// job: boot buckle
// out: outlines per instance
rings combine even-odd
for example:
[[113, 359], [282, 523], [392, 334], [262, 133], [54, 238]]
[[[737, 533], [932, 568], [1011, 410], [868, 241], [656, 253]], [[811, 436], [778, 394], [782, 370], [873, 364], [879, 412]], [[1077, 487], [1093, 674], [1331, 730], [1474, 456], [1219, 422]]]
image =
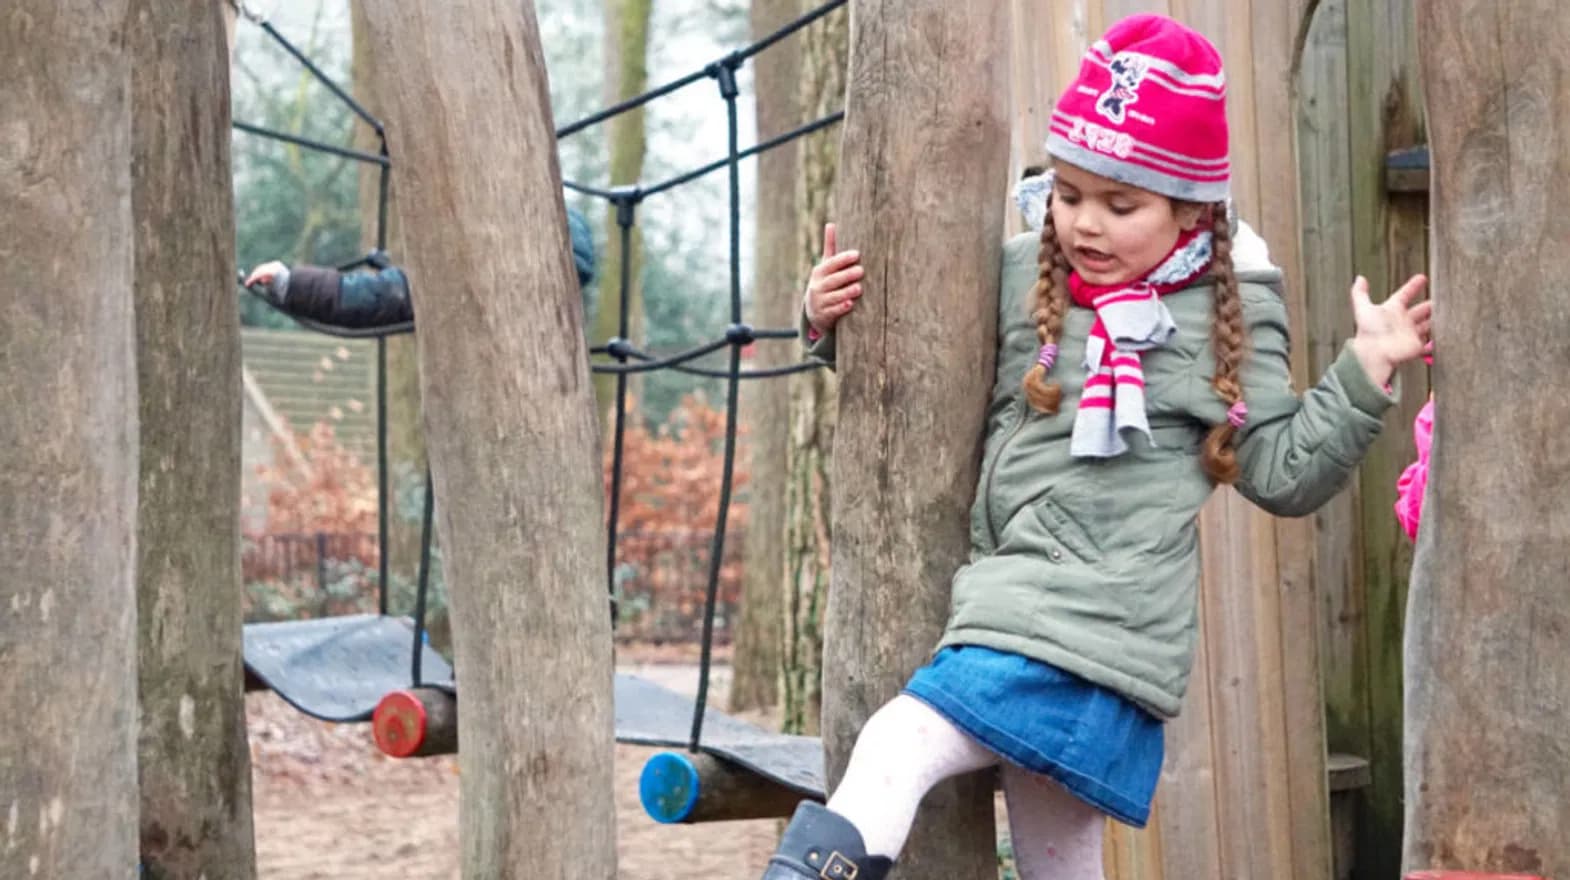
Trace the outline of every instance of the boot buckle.
[[860, 871], [857, 864], [837, 851], [833, 851], [819, 874], [820, 880], [855, 880]]

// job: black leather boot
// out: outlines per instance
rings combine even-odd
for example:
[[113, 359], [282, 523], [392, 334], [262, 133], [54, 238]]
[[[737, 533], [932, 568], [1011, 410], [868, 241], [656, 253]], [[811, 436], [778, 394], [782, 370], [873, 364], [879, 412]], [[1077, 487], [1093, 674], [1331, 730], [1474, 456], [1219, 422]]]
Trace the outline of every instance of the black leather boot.
[[849, 821], [814, 802], [808, 801], [799, 805], [763, 875], [762, 880], [884, 880], [893, 864], [889, 858], [868, 856], [861, 835]]

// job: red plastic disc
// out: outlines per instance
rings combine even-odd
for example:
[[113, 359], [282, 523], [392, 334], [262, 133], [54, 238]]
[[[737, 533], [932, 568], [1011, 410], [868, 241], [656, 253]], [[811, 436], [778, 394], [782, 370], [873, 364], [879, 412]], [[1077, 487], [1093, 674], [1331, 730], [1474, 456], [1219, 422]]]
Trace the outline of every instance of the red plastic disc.
[[415, 755], [423, 744], [427, 733], [427, 715], [424, 705], [409, 691], [395, 691], [384, 696], [375, 709], [372, 720], [374, 740], [381, 751], [391, 757], [406, 758]]

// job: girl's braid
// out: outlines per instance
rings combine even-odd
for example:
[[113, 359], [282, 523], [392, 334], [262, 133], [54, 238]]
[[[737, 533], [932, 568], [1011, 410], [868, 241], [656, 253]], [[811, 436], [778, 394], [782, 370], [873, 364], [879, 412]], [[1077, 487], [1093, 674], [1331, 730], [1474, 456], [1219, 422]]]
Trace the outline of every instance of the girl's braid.
[[[1051, 216], [1050, 201], [1041, 235], [1041, 245], [1038, 258], [1038, 276], [1033, 295], [1032, 316], [1036, 323], [1038, 340], [1041, 346], [1055, 346], [1059, 338], [1069, 302], [1068, 278], [1071, 268], [1062, 251]], [[1041, 413], [1056, 414], [1061, 403], [1062, 393], [1060, 383], [1047, 381], [1049, 368], [1038, 361], [1025, 375], [1023, 383], [1024, 394], [1032, 408]]]
[[[1233, 240], [1225, 203], [1217, 203], [1213, 208], [1213, 273], [1215, 281], [1212, 338], [1216, 361], [1212, 387], [1223, 402], [1232, 407], [1242, 402], [1243, 394], [1239, 375], [1247, 344], [1240, 293], [1232, 257]], [[1216, 482], [1229, 484], [1235, 482], [1239, 473], [1233, 441], [1237, 430], [1229, 418], [1212, 428], [1203, 444], [1202, 465], [1206, 473]]]

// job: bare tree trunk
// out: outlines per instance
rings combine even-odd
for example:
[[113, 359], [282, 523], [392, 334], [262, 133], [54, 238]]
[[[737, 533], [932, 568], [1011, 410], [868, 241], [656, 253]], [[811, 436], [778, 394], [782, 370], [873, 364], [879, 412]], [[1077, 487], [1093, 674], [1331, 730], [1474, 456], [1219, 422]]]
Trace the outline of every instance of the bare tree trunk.
[[132, 209], [136, 232], [134, 290], [141, 449], [137, 528], [140, 729], [141, 855], [148, 878], [249, 877], [255, 874], [248, 747], [243, 696], [240, 548], [241, 392], [238, 312], [231, 296], [235, 267], [229, 121], [229, 56], [221, 6], [206, 0], [132, 0], [129, 20], [132, 57]]
[[396, 59], [379, 90], [386, 102], [392, 151], [400, 166], [400, 210], [410, 236], [408, 260], [414, 278], [442, 280], [441, 297], [415, 297], [426, 434], [438, 499], [438, 523], [452, 595], [459, 689], [462, 848], [464, 877], [610, 880], [615, 874], [615, 818], [612, 789], [611, 639], [602, 590], [603, 502], [582, 309], [568, 240], [543, 59], [533, 4], [503, 0], [456, 0], [428, 6], [365, 4], [372, 51]]
[[[830, 482], [828, 466], [838, 406], [836, 375], [825, 369], [792, 376], [789, 382], [789, 431], [787, 442], [785, 529], [785, 628], [782, 685], [783, 729], [796, 734], [813, 735], [819, 733], [822, 707], [823, 616], [830, 577]], [[830, 220], [841, 132], [833, 129], [802, 138], [795, 187], [798, 216], [794, 235], [793, 314], [798, 316], [808, 268], [820, 257], [824, 223]], [[804, 118], [815, 119], [844, 108], [846, 59], [849, 40], [848, 14], [828, 15], [802, 32], [800, 102]]]
[[[607, 106], [636, 96], [648, 89], [647, 57], [652, 0], [605, 0], [606, 30], [605, 34], [606, 100]], [[629, 339], [641, 340], [643, 310], [641, 292], [642, 238], [638, 225], [631, 228], [629, 254], [623, 254], [616, 206], [610, 205], [606, 214], [606, 245], [599, 273], [599, 294], [592, 339], [598, 345], [619, 334], [619, 314], [622, 298], [620, 285], [624, 262], [628, 268], [627, 306], [629, 314]], [[636, 184], [641, 178], [646, 151], [646, 115], [643, 107], [621, 114], [608, 122], [611, 184], [617, 186]], [[597, 419], [608, 426], [607, 415], [615, 403], [617, 376], [608, 374], [594, 376]]]
[[[786, 458], [789, 427], [789, 397], [785, 381], [757, 380], [743, 387], [742, 407], [749, 429], [751, 456], [742, 608], [735, 641], [730, 707], [734, 712], [778, 704], [784, 629], [784, 563]], [[758, 157], [754, 324], [767, 329], [794, 326], [801, 299], [796, 283], [801, 263], [794, 244], [797, 219], [796, 182], [800, 150], [796, 141]], [[799, 107], [800, 37], [793, 37], [757, 56], [754, 62], [757, 140], [761, 141], [801, 124]], [[752, 0], [751, 25], [754, 38], [767, 35], [795, 17], [800, 7], [800, 0]], [[759, 344], [753, 366], [761, 369], [785, 366], [799, 359], [797, 347], [776, 341]]]
[[6, 567], [0, 582], [0, 711], [9, 722], [0, 743], [0, 876], [8, 878], [129, 877], [137, 864], [136, 622], [135, 549], [137, 478], [136, 366], [133, 348], [129, 82], [124, 0], [11, 0], [0, 15], [0, 280], [0, 556]]
[[1570, 357], [1570, 306], [1563, 293], [1570, 270], [1563, 206], [1570, 198], [1570, 59], [1544, 47], [1570, 44], [1570, 8], [1549, 0], [1423, 0], [1418, 5], [1418, 30], [1432, 150], [1432, 261], [1437, 282], [1436, 435], [1406, 629], [1406, 866], [1570, 876], [1570, 800], [1567, 796], [1565, 731], [1570, 728], [1570, 656], [1563, 650], [1570, 614], [1564, 595], [1565, 572], [1570, 569], [1570, 512], [1562, 492], [1570, 471], [1570, 412], [1555, 399], [1555, 376]]
[[[410, 482], [423, 486], [428, 468], [422, 425], [417, 356], [414, 336], [406, 334], [386, 338], [386, 427], [392, 510], [388, 528], [389, 580], [411, 584], [417, 577], [422, 529], [418, 518], [400, 510], [395, 500]], [[384, 103], [378, 87], [385, 77], [381, 70], [384, 65], [397, 62], [369, 50], [363, 2], [349, 3], [353, 38], [352, 79], [356, 99], [386, 125]], [[361, 247], [367, 251], [378, 246], [377, 230], [380, 205], [380, 168], [361, 163], [359, 178]], [[396, 205], [397, 173], [390, 175], [384, 247], [395, 262], [405, 259], [406, 250]], [[447, 653], [451, 649], [451, 628], [447, 614], [433, 614], [428, 621], [432, 644]], [[375, 154], [381, 143], [371, 126], [355, 119], [354, 147]], [[442, 296], [438, 283], [426, 292], [426, 279], [410, 279], [413, 296]], [[393, 614], [410, 613], [408, 607], [392, 607]]]
[[[914, 669], [927, 659], [948, 618], [950, 577], [968, 556], [968, 513], [978, 474], [984, 413], [994, 375], [995, 330], [1009, 141], [1007, 29], [1009, 18], [1006, 0], [861, 0], [853, 4], [850, 81], [838, 196], [843, 226], [840, 242], [866, 255], [865, 297], [839, 327], [840, 417], [834, 455], [834, 565], [826, 625], [824, 730], [832, 780], [840, 778], [863, 721], [898, 692]], [[996, 877], [991, 776], [980, 774], [941, 785], [929, 795], [900, 865], [903, 877]]]

